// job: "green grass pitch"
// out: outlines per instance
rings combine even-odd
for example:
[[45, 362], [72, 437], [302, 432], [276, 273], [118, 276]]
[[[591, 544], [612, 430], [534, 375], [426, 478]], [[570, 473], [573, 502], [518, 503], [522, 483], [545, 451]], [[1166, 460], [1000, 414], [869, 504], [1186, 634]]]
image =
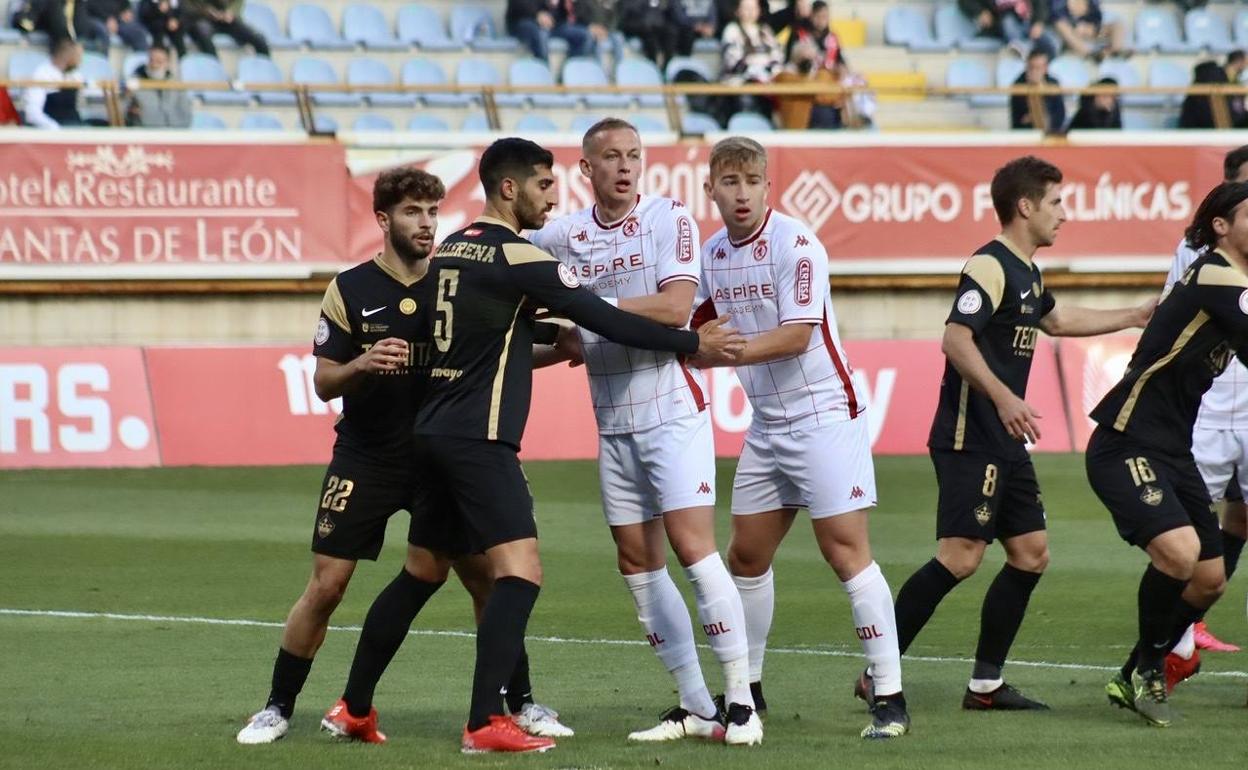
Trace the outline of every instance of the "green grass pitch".
[[[1106, 703], [1102, 686], [1134, 636], [1136, 586], [1145, 558], [1118, 540], [1106, 514], [1087, 488], [1081, 456], [1036, 457], [1051, 523], [1052, 563], [1033, 600], [1006, 673], [1010, 681], [1055, 707], [1049, 714], [964, 713], [958, 708], [977, 634], [980, 600], [1003, 557], [993, 548], [981, 572], [949, 596], [914, 646], [904, 668], [914, 732], [900, 741], [866, 744], [856, 736], [868, 720], [849, 690], [860, 660], [844, 593], [818, 555], [805, 520], [796, 525], [776, 563], [777, 607], [765, 677], [770, 711], [764, 746], [749, 751], [696, 743], [633, 747], [623, 739], [675, 702], [671, 681], [643, 642], [599, 507], [593, 463], [532, 463], [528, 467], [537, 503], [547, 581], [529, 627], [536, 693], [579, 732], [546, 756], [465, 758], [457, 752], [472, 669], [471, 611], [467, 593], [451, 582], [432, 600], [378, 690], [377, 702], [390, 743], [382, 747], [337, 744], [316, 730], [320, 715], [339, 695], [368, 602], [400, 566], [407, 515], [396, 516], [380, 562], [362, 565], [330, 632], [311, 673], [288, 737], [273, 746], [239, 747], [232, 737], [245, 718], [263, 703], [283, 618], [306, 581], [319, 468], [113, 470], [0, 473], [0, 611], [0, 682], [6, 701], [0, 725], [0, 768], [352, 768], [528, 767], [537, 768], [1062, 767], [1240, 766], [1248, 655], [1206, 654], [1204, 673], [1180, 688], [1174, 701], [1183, 719], [1171, 730], [1152, 729]], [[928, 459], [919, 457], [877, 460], [881, 504], [872, 519], [873, 546], [894, 591], [933, 551], [935, 484]], [[1225, 639], [1246, 642], [1242, 580], [1236, 580], [1209, 622]], [[731, 462], [720, 465], [720, 544], [726, 544]], [[9, 609], [114, 613], [115, 618], [12, 614]], [[719, 688], [718, 666], [702, 651], [709, 684]], [[688, 596], [687, 584], [674, 561], [672, 571]]]

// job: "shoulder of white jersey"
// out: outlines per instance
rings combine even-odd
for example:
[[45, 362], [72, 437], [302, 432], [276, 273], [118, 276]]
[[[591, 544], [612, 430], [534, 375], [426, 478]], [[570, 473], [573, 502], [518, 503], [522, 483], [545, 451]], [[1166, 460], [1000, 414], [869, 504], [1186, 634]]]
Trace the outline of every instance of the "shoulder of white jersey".
[[572, 220], [573, 214], [569, 214], [548, 221], [541, 229], [530, 232], [526, 239], [544, 249], [550, 250], [561, 244], [574, 224]]
[[774, 250], [780, 253], [795, 253], [803, 251], [811, 251], [824, 252], [824, 248], [815, 233], [802, 221], [794, 217], [782, 214], [773, 210], [767, 226], [764, 230], [764, 234], [771, 242]]
[[702, 252], [705, 262], [709, 260], [705, 259], [710, 256], [714, 250], [720, 247], [730, 248], [728, 236], [726, 227], [721, 227], [703, 241]]

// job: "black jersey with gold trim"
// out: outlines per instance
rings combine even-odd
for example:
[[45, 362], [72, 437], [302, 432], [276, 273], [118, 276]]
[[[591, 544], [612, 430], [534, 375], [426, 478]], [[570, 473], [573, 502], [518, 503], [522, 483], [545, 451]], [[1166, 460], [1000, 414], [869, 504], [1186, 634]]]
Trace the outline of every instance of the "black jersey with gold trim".
[[[1039, 332], [1039, 321], [1054, 308], [1055, 300], [1044, 286], [1040, 270], [1003, 236], [982, 246], [964, 266], [953, 308], [946, 322], [965, 325], [972, 330], [975, 344], [991, 371], [1017, 396], [1024, 398]], [[970, 387], [955, 367], [946, 359], [938, 403], [929, 437], [929, 448], [967, 450], [1002, 454], [1008, 457], [1024, 456], [1027, 452], [1022, 442], [1011, 437], [1001, 422], [995, 407], [986, 395]]]
[[430, 273], [434, 295], [431, 328], [432, 342], [428, 389], [416, 415], [415, 432], [424, 435], [441, 435], [503, 442], [519, 448], [530, 406], [535, 314], [540, 307], [569, 318], [581, 326], [628, 346], [685, 353], [698, 350], [697, 334], [668, 328], [614, 308], [582, 287], [572, 270], [522, 237], [503, 221], [483, 217], [443, 241], [431, 258]]
[[1223, 253], [1215, 250], [1196, 259], [1180, 279], [1168, 289], [1143, 332], [1124, 375], [1089, 415], [1101, 426], [1124, 433], [1161, 452], [1181, 457], [1190, 455], [1193, 427], [1203, 395], [1235, 354], [1244, 361], [1248, 356], [1248, 276], [1230, 264]]
[[343, 412], [336, 425], [340, 445], [384, 463], [407, 463], [416, 404], [423, 396], [430, 358], [429, 319], [432, 308], [432, 282], [425, 279], [407, 283], [378, 257], [340, 273], [329, 283], [324, 296], [313, 348], [314, 354], [342, 364], [353, 360], [382, 339], [393, 337], [409, 342], [409, 357], [406, 365], [391, 373], [367, 375], [362, 383], [343, 397]]

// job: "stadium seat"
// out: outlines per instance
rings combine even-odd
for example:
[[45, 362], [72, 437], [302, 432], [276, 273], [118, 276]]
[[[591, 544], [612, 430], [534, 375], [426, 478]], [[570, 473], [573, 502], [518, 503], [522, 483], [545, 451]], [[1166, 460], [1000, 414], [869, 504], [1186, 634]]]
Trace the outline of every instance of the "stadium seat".
[[[189, 53], [180, 62], [180, 79], [189, 82], [203, 82], [228, 83], [230, 79], [218, 58], [200, 53]], [[229, 91], [218, 91], [207, 90], [192, 92], [206, 105], [248, 105], [251, 100], [248, 94]]]
[[136, 52], [127, 52], [123, 58], [122, 71], [122, 79], [131, 77], [139, 67], [146, 64], [148, 56], [146, 52]]
[[[324, 134], [330, 134], [337, 133], [339, 129], [339, 125], [336, 119], [330, 116], [318, 114], [314, 116], [313, 124], [315, 127], [314, 132]], [[304, 127], [306, 131], [306, 125]]]
[[343, 12], [343, 37], [348, 41], [373, 50], [406, 50], [409, 45], [393, 35], [382, 12], [377, 8], [371, 5], [355, 3], [346, 6]]
[[83, 90], [83, 95], [93, 103], [103, 102], [103, 90], [97, 84], [103, 81], [116, 81], [116, 74], [106, 57], [93, 51], [85, 51], [82, 57], [78, 72], [88, 85]]
[[1154, 114], [1150, 111], [1146, 112], [1136, 110], [1122, 109], [1121, 114], [1122, 126], [1124, 130], [1147, 131], [1175, 127], [1173, 126], [1166, 126], [1162, 117]]
[[701, 134], [717, 132], [721, 131], [722, 129], [714, 118], [704, 113], [694, 112], [687, 112], [682, 119], [682, 132], [690, 134]]
[[560, 130], [551, 119], [543, 115], [535, 114], [530, 113], [522, 116], [515, 126], [515, 131], [523, 133], [554, 133]]
[[[1115, 79], [1120, 86], [1127, 87], [1137, 87], [1144, 84], [1138, 70], [1130, 61], [1119, 59], [1107, 59], [1100, 66], [1098, 78], [1109, 77]], [[1124, 94], [1120, 99], [1122, 106], [1162, 106], [1166, 100], [1164, 96], [1148, 94]]]
[[[564, 61], [561, 80], [565, 86], [588, 86], [595, 87], [610, 86], [610, 81], [598, 60], [590, 57], [571, 57]], [[590, 108], [607, 109], [628, 107], [632, 100], [627, 95], [590, 93], [579, 95]]]
[[1241, 9], [1236, 13], [1233, 23], [1235, 44], [1241, 47], [1248, 47], [1248, 9]]
[[1227, 53], [1235, 47], [1231, 37], [1231, 31], [1226, 20], [1217, 14], [1205, 8], [1195, 8], [1187, 12], [1184, 19], [1184, 25], [1186, 40], [1189, 46], [1218, 54]]
[[1191, 53], [1191, 47], [1183, 43], [1179, 26], [1171, 8], [1145, 7], [1139, 10], [1135, 19], [1135, 49], [1139, 51], [1150, 51], [1155, 50], [1165, 53]]
[[[254, 84], [284, 83], [285, 79], [281, 72], [273, 61], [266, 57], [255, 56], [241, 58], [238, 63], [238, 79], [243, 85]], [[293, 105], [297, 101], [295, 96], [292, 92], [272, 91], [256, 91], [255, 95], [258, 102], [264, 105]]]
[[[946, 70], [945, 85], [950, 88], [985, 88], [992, 86], [992, 75], [986, 66], [977, 59], [958, 57], [950, 60]], [[999, 96], [996, 101], [991, 98], [997, 95], [985, 94], [971, 94], [954, 97], [967, 100], [973, 106], [999, 106]], [[991, 97], [985, 102], [984, 97]]]
[[[332, 66], [325, 60], [313, 57], [301, 57], [294, 62], [291, 72], [291, 80], [296, 83], [311, 85], [327, 85], [336, 84], [340, 82]], [[359, 95], [340, 91], [314, 91], [309, 92], [314, 105], [356, 106], [362, 101]]]
[[[473, 86], [492, 86], [501, 84], [501, 79], [498, 72], [492, 63], [482, 59], [468, 58], [460, 60], [456, 72], [456, 83], [460, 85]], [[471, 101], [476, 102], [479, 98], [475, 93], [469, 96], [465, 94]], [[505, 101], [507, 95], [501, 95]]]
[[640, 133], [658, 133], [671, 131], [666, 123], [655, 118], [649, 115], [639, 114], [629, 118], [630, 121]]
[[436, 11], [424, 5], [413, 4], [400, 7], [397, 18], [398, 36], [402, 41], [419, 46], [422, 50], [435, 51], [461, 51], [463, 46], [461, 42], [453, 40], [447, 35], [445, 25]]
[[[24, 39], [22, 32], [16, 29], [6, 27], [0, 30], [0, 45], [17, 45], [22, 43]], [[6, 14], [5, 19], [12, 19], [12, 12]]]
[[429, 115], [418, 114], [410, 118], [407, 124], [407, 131], [434, 132], [444, 133], [450, 130], [448, 124], [440, 117]]
[[[353, 59], [348, 63], [347, 74], [347, 83], [352, 85], [393, 86], [395, 81], [388, 67], [382, 62], [371, 58], [361, 57]], [[417, 98], [414, 94], [369, 92], [361, 95], [369, 104], [378, 105], [409, 107], [415, 106]]]
[[461, 131], [472, 132], [486, 132], [490, 131], [489, 121], [485, 114], [481, 113], [474, 113], [465, 117], [461, 125]]
[[721, 48], [721, 42], [716, 38], [713, 37], [709, 38], [699, 38], [693, 42], [692, 52], [696, 54], [700, 53], [705, 54], [716, 54], [720, 52]]
[[248, 111], [243, 117], [240, 123], [240, 129], [245, 130], [268, 131], [278, 131], [285, 130], [285, 127], [277, 117], [271, 114], [254, 112]]
[[997, 52], [1004, 43], [998, 38], [979, 36], [975, 24], [967, 18], [955, 4], [946, 4], [937, 7], [934, 14], [935, 40], [939, 45], [971, 52]]
[[1088, 85], [1091, 81], [1091, 73], [1083, 60], [1072, 55], [1064, 55], [1056, 58], [1049, 64], [1049, 74], [1053, 77], [1064, 87], [1076, 88]]
[[516, 39], [509, 37], [498, 37], [490, 9], [475, 5], [461, 6], [455, 5], [452, 9], [450, 19], [451, 39], [467, 44], [475, 50], [488, 51], [512, 51], [520, 45]]
[[675, 82], [676, 74], [682, 70], [689, 70], [697, 74], [709, 82], [714, 82], [718, 79], [704, 61], [695, 58], [677, 56], [669, 60], [665, 68], [665, 80], [669, 83]]
[[[1149, 85], [1156, 87], [1180, 87], [1189, 85], [1193, 78], [1189, 69], [1172, 60], [1163, 58], [1157, 58], [1150, 62], [1148, 79]], [[1178, 93], [1161, 97], [1171, 106], [1179, 106], [1185, 98], [1185, 94]]]
[[358, 132], [395, 132], [395, 127], [392, 121], [387, 117], [380, 115], [367, 113], [357, 117], [352, 124], [352, 130]]
[[218, 116], [211, 114], [197, 111], [193, 113], [190, 128], [193, 130], [226, 130], [227, 127], [224, 121]]
[[[417, 58], [406, 61], [401, 69], [401, 80], [404, 85], [448, 85], [448, 79], [439, 65], [427, 59]], [[465, 94], [443, 92], [435, 93], [419, 94], [424, 104], [430, 106], [466, 106], [474, 101], [473, 97]]]
[[926, 52], [943, 52], [948, 50], [948, 46], [940, 44], [933, 36], [930, 21], [925, 11], [914, 7], [897, 5], [890, 7], [885, 16], [884, 25], [884, 39], [888, 45], [902, 45], [913, 51]]
[[[1012, 56], [1005, 56], [998, 59], [995, 69], [995, 83], [997, 87], [1002, 88], [1012, 86], [1019, 76], [1023, 73], [1025, 66], [1021, 60]], [[977, 107], [1003, 107], [1008, 104], [1009, 97], [1004, 94], [982, 94], [971, 97], [971, 104]]]
[[348, 50], [354, 47], [352, 43], [339, 36], [326, 10], [320, 6], [307, 4], [298, 4], [290, 8], [288, 19], [288, 26], [290, 37], [298, 42], [306, 44], [313, 49], [330, 50]]
[[297, 49], [300, 45], [282, 32], [281, 26], [275, 13], [270, 7], [261, 3], [248, 1], [244, 6], [242, 14], [245, 21], [263, 34], [267, 42], [272, 49], [279, 50]]
[[738, 112], [731, 116], [727, 125], [727, 130], [733, 132], [770, 132], [774, 130], [774, 126], [769, 118], [755, 112]]
[[578, 135], [582, 135], [587, 132], [590, 128], [605, 117], [605, 115], [596, 114], [586, 115], [582, 114], [574, 117], [569, 127], [569, 131]]
[[[639, 58], [625, 58], [616, 64], [615, 73], [615, 79], [618, 86], [663, 86], [663, 76], [654, 63], [647, 59]], [[661, 108], [665, 105], [664, 95], [656, 93], [640, 94], [635, 96], [642, 107]]]
[[[510, 66], [508, 80], [511, 86], [555, 86], [554, 77], [546, 63], [535, 58], [523, 58], [513, 61]], [[496, 96], [496, 101], [501, 106], [510, 106], [523, 102], [526, 98], [537, 108], [574, 108], [578, 100], [572, 95], [545, 93], [543, 94], [517, 94]], [[504, 96], [508, 96], [507, 101], [503, 101]]]

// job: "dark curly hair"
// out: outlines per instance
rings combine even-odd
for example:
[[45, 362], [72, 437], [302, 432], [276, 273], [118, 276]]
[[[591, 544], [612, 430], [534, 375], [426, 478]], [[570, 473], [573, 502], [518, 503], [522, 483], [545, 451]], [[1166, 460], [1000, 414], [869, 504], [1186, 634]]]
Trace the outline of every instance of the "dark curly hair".
[[436, 176], [413, 166], [402, 166], [385, 171], [378, 176], [373, 189], [373, 211], [388, 213], [407, 197], [417, 201], [438, 201], [444, 198], [446, 193], [444, 183]]
[[1232, 212], [1239, 204], [1248, 199], [1248, 183], [1223, 182], [1211, 190], [1199, 206], [1191, 223], [1185, 231], [1185, 237], [1188, 244], [1192, 249], [1198, 252], [1216, 247], [1219, 236], [1214, 230], [1213, 221], [1218, 218], [1230, 221]]

